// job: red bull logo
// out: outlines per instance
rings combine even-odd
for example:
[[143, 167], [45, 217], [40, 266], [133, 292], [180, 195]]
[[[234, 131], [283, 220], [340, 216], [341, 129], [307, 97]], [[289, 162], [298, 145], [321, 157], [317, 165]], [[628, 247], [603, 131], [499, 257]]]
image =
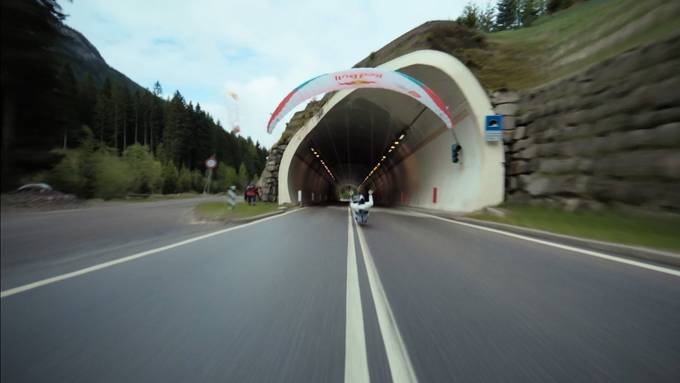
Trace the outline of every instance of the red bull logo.
[[353, 80], [346, 82], [338, 82], [339, 85], [346, 86], [354, 86], [363, 85], [374, 84], [377, 82], [373, 81], [369, 81], [367, 80], [355, 79], [357, 80]]
[[364, 72], [360, 73], [344, 73], [336, 74], [334, 77], [336, 81], [349, 80], [361, 80], [364, 78], [369, 78], [380, 79], [384, 76], [381, 73]]

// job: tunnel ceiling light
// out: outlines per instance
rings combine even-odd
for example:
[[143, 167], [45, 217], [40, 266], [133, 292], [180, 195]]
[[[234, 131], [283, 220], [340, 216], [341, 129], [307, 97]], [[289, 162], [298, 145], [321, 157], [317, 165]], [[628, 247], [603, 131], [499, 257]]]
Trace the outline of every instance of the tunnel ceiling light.
[[387, 155], [393, 152], [401, 142], [400, 141], [404, 139], [406, 135], [406, 130], [403, 130], [400, 134], [387, 149], [387, 151], [381, 158], [374, 167], [367, 175], [362, 184], [368, 181], [379, 168], [382, 164], [387, 158]]
[[315, 147], [310, 147], [310, 149], [321, 164], [325, 171], [326, 171], [333, 181], [336, 181], [336, 178], [330, 170], [323, 159], [321, 159], [320, 154], [313, 148]]

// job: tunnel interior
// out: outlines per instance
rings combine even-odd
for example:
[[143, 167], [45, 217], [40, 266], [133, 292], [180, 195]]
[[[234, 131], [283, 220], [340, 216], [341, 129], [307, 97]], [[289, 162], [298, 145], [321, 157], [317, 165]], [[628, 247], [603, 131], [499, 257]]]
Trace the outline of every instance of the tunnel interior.
[[[364, 194], [370, 189], [374, 190], [375, 204], [385, 206], [406, 205], [465, 210], [475, 204], [469, 190], [479, 183], [481, 161], [484, 142], [479, 133], [478, 120], [470, 113], [468, 99], [449, 75], [434, 67], [426, 65], [410, 65], [399, 70], [419, 80], [436, 92], [454, 117], [454, 129], [450, 129], [430, 110], [413, 98], [393, 91], [378, 89], [359, 89], [349, 92], [323, 114], [309, 131], [301, 137], [289, 165], [282, 170], [287, 172], [287, 190], [291, 200], [309, 204], [336, 203], [348, 189], [357, 189]], [[452, 144], [463, 146], [458, 164], [452, 161]]]

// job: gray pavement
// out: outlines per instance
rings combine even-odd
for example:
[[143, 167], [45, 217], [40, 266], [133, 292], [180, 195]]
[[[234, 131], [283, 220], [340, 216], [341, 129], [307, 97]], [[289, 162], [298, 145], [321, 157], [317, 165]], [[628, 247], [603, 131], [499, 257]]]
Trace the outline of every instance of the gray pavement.
[[[2, 298], [1, 305], [1, 376], [3, 382], [233, 381], [343, 382], [345, 368], [347, 261], [347, 210], [339, 206], [295, 211], [148, 256]], [[593, 381], [630, 382], [677, 382], [680, 376], [680, 277], [584, 255], [432, 219], [376, 209], [362, 231], [407, 353], [419, 382], [551, 382]], [[390, 381], [395, 367], [388, 362], [386, 342], [378, 318], [379, 306], [372, 295], [362, 248], [355, 232], [357, 257], [369, 373], [373, 382]], [[20, 269], [23, 282], [59, 271], [41, 257], [35, 259], [37, 273], [15, 266], [3, 271], [3, 279]], [[109, 257], [130, 255], [123, 249], [109, 251]]]
[[94, 207], [43, 212], [15, 212], [2, 212], [0, 256], [0, 273], [2, 290], [28, 283], [35, 280], [76, 270], [150, 248], [168, 244], [219, 228], [217, 224], [193, 222], [192, 208], [199, 202], [206, 200], [215, 200], [216, 197], [201, 197], [188, 199], [148, 202], [123, 203], [119, 202], [104, 203]]

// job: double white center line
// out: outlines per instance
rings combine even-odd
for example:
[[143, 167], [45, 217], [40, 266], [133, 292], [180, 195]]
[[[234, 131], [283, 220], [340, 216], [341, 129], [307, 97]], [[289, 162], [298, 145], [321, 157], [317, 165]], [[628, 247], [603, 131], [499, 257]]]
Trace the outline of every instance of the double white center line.
[[350, 213], [348, 217], [348, 237], [347, 260], [347, 282], [346, 305], [346, 328], [345, 351], [345, 382], [369, 382], [369, 374], [365, 341], [364, 324], [358, 273], [352, 218]]
[[[397, 383], [406, 382], [417, 382], [416, 376], [383, 287], [361, 227], [357, 225], [357, 232], [367, 274], [370, 289], [376, 311], [379, 327], [384, 344], [387, 358], [393, 382]], [[345, 382], [370, 382], [368, 368], [361, 298], [354, 240], [353, 223], [350, 209], [348, 219], [348, 252], [346, 318]]]

